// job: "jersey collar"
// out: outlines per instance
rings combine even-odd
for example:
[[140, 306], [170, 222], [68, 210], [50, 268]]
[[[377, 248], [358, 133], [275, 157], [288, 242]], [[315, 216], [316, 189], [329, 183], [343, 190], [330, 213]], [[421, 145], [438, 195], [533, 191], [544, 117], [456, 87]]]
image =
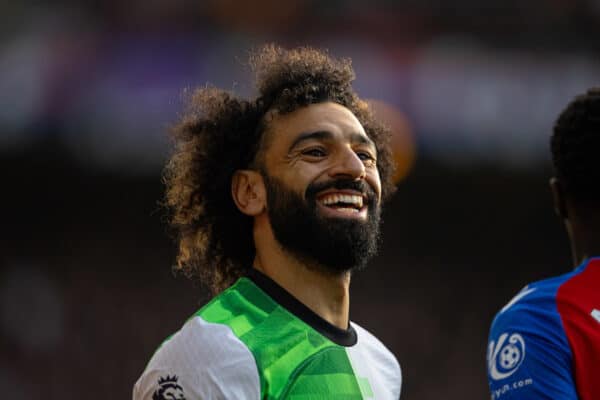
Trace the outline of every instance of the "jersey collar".
[[348, 329], [341, 329], [325, 320], [297, 299], [271, 279], [257, 270], [253, 268], [248, 272], [247, 276], [253, 283], [261, 289], [276, 302], [321, 334], [336, 344], [347, 347], [357, 344], [357, 335], [355, 329], [349, 324]]

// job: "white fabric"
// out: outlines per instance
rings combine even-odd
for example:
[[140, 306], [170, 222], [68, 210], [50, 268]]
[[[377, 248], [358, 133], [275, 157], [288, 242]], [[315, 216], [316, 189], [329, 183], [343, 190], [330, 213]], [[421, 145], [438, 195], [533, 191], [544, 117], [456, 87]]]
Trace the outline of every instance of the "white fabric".
[[364, 329], [355, 323], [351, 323], [356, 331], [358, 340], [355, 345], [346, 348], [347, 353], [356, 376], [359, 378], [367, 378], [373, 392], [373, 398], [377, 400], [397, 400], [400, 396], [402, 378], [400, 366], [394, 355], [374, 336]]
[[[159, 380], [176, 377], [181, 390], [172, 394], [174, 399], [201, 400], [242, 399], [247, 400], [260, 399], [260, 385], [259, 374], [254, 357], [246, 345], [236, 337], [227, 325], [206, 322], [200, 317], [193, 317], [184, 325], [182, 329], [165, 342], [152, 358], [146, 369], [135, 385], [133, 392], [133, 400], [153, 400], [153, 395], [160, 387]], [[395, 357], [377, 338], [355, 323], [351, 323], [356, 331], [358, 340], [354, 346], [345, 348], [356, 376], [367, 379], [373, 392], [373, 398], [377, 400], [399, 400], [402, 380], [400, 367]]]
[[178, 376], [177, 383], [183, 389], [178, 394], [186, 397], [172, 397], [177, 398], [210, 400], [217, 399], [260, 399], [260, 380], [255, 359], [247, 347], [236, 337], [227, 325], [210, 323], [197, 316], [189, 320], [182, 329], [165, 342], [152, 358], [145, 371], [134, 386], [133, 400], [152, 400], [154, 392], [159, 389], [159, 379], [168, 377]]

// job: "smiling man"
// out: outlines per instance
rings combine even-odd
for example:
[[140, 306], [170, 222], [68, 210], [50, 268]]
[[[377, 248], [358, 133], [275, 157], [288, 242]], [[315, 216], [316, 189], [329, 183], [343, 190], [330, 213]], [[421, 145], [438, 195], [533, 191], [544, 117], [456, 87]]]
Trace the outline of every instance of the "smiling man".
[[176, 267], [210, 287], [216, 295], [159, 348], [134, 387], [133, 399], [274, 399], [297, 398], [326, 399], [399, 399], [402, 374], [395, 358], [373, 335], [349, 320], [349, 288], [352, 272], [364, 267], [377, 250], [382, 202], [393, 193], [392, 164], [387, 131], [373, 118], [366, 104], [358, 98], [351, 86], [354, 75], [349, 60], [338, 60], [310, 47], [287, 51], [273, 45], [264, 47], [250, 58], [256, 74], [259, 97], [248, 101], [214, 88], [199, 89], [191, 99], [189, 110], [173, 132], [177, 147], [166, 169], [167, 203], [171, 210], [171, 222], [178, 233], [179, 252]]

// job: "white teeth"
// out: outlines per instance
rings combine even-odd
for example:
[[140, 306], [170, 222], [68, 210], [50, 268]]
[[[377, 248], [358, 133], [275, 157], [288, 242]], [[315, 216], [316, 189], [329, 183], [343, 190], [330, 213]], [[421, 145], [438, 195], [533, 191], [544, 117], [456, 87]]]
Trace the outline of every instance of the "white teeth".
[[[321, 200], [322, 204], [327, 205], [335, 204], [340, 202], [353, 205], [358, 208], [362, 208], [363, 204], [363, 197], [359, 195], [335, 194], [325, 195]], [[353, 208], [348, 208], [355, 211], [357, 210]], [[344, 207], [339, 209], [345, 209]]]

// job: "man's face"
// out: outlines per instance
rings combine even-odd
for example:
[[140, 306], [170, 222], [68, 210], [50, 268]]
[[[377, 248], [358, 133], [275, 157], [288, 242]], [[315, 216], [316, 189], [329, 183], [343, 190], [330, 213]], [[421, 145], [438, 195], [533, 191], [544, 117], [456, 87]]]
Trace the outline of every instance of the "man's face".
[[288, 251], [311, 265], [317, 265], [331, 272], [340, 272], [362, 267], [376, 251], [379, 234], [381, 186], [376, 163], [377, 152], [374, 145], [355, 116], [346, 108], [334, 102], [313, 104], [282, 116], [276, 116], [269, 123], [263, 175], [267, 191], [267, 208], [269, 218], [276, 240]]

